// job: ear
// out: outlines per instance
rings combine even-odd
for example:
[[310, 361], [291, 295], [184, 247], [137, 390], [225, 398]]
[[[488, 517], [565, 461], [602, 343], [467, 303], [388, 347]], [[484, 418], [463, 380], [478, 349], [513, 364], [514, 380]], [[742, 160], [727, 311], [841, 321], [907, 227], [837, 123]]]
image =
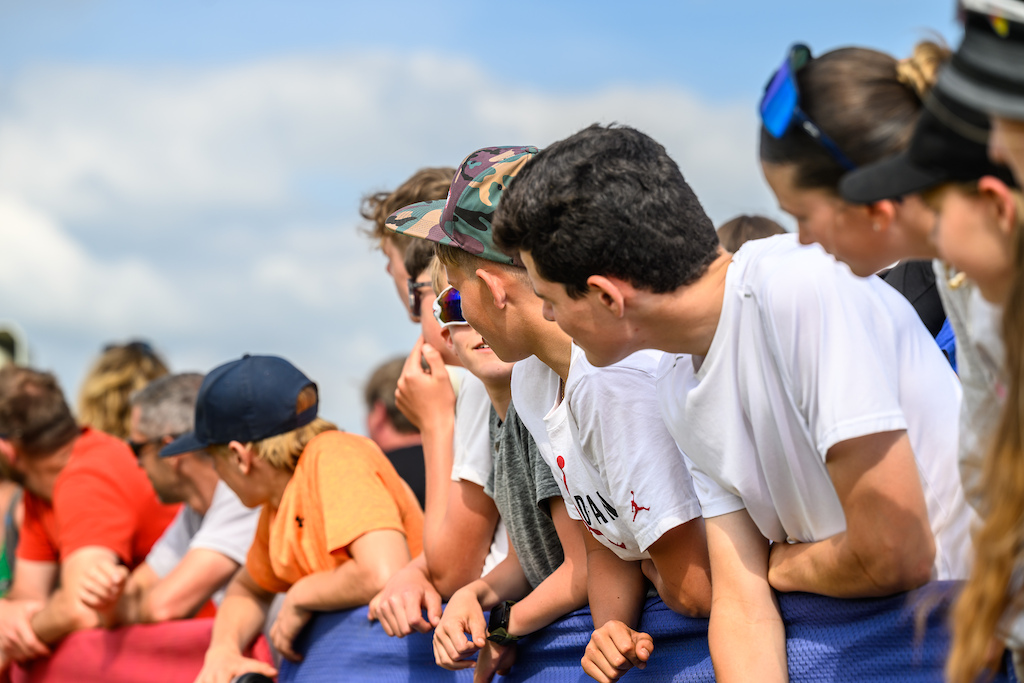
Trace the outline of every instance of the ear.
[[871, 219], [873, 231], [882, 232], [888, 231], [896, 216], [897, 210], [897, 203], [891, 200], [882, 200], [868, 205], [865, 207]]
[[598, 301], [613, 317], [621, 318], [625, 315], [626, 299], [626, 289], [629, 285], [621, 280], [598, 275], [593, 275], [587, 278], [588, 286], [593, 287], [596, 291]]
[[997, 226], [1008, 249], [1018, 228], [1019, 215], [1017, 210], [1018, 206], [1015, 200], [1013, 192], [1004, 182], [993, 176], [984, 176], [978, 182], [978, 191], [984, 198], [988, 199], [993, 210]]
[[446, 327], [442, 327], [441, 332], [441, 336], [445, 343], [447, 348], [450, 352], [454, 353], [454, 343], [451, 336], [450, 328]]
[[231, 441], [228, 446], [232, 453], [230, 457], [230, 462], [233, 466], [237, 467], [242, 474], [246, 475], [250, 472], [253, 463], [254, 455], [250, 449], [245, 445], [237, 441]]
[[500, 276], [485, 269], [481, 268], [475, 271], [475, 275], [483, 282], [490, 292], [496, 308], [502, 309], [506, 306], [508, 298], [504, 281]]
[[386, 408], [382, 401], [377, 400], [374, 404], [367, 417], [367, 421], [368, 433], [372, 435], [377, 433], [387, 421]]

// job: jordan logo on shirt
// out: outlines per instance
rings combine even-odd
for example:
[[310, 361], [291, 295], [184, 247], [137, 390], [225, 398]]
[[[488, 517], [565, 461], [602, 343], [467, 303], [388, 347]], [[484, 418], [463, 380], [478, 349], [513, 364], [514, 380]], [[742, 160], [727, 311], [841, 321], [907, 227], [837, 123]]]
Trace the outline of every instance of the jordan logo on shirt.
[[303, 528], [304, 518], [300, 516], [296, 516], [295, 518], [298, 528]]
[[[604, 536], [603, 532], [591, 526], [591, 516], [588, 512], [586, 504], [581, 496], [572, 494], [568, 487], [567, 478], [564, 470], [565, 462], [563, 456], [558, 456], [556, 462], [562, 473], [563, 481], [566, 491], [575, 501], [574, 506], [587, 528], [595, 537]], [[595, 520], [607, 525], [608, 520], [588, 494], [586, 499]], [[617, 511], [598, 492], [594, 492], [601, 501], [605, 510], [612, 519], [617, 519], [618, 515]], [[626, 544], [616, 542], [606, 537], [609, 543], [625, 550]]]
[[650, 511], [650, 507], [643, 507], [638, 505], [635, 501], [635, 495], [633, 491], [631, 491], [631, 496], [632, 498], [631, 503], [633, 514], [633, 521], [635, 522], [638, 512], [644, 510]]

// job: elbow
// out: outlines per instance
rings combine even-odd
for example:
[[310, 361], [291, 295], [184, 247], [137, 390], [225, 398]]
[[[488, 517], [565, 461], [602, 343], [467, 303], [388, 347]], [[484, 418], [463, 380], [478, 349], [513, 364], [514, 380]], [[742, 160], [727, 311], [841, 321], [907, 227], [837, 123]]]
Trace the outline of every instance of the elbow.
[[159, 599], [155, 600], [150, 600], [149, 603], [142, 612], [142, 621], [149, 623], [157, 623], [175, 620], [184, 618], [190, 614], [191, 610], [186, 610], [187, 605], [183, 602], [179, 601], [164, 599]]
[[706, 618], [710, 616], [712, 595], [710, 577], [706, 572], [699, 576], [688, 577], [688, 581], [678, 586], [671, 586], [659, 593], [662, 600], [670, 609], [682, 615], [694, 618]]
[[879, 596], [901, 592], [918, 588], [931, 580], [936, 551], [934, 540], [930, 530], [914, 539], [895, 539], [875, 549], [866, 557], [860, 557], [861, 562], [872, 583], [877, 587]]

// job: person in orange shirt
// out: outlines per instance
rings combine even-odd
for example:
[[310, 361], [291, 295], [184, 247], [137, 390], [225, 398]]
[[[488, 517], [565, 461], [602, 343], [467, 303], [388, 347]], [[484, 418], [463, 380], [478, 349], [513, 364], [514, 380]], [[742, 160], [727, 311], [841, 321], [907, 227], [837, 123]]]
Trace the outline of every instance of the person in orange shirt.
[[0, 603], [0, 659], [4, 665], [12, 661], [25, 661], [49, 654], [51, 646], [73, 631], [100, 626], [104, 616], [81, 601], [80, 590], [85, 577], [97, 567], [106, 567], [112, 574], [138, 566], [177, 513], [178, 506], [161, 505], [145, 473], [139, 468], [130, 448], [121, 440], [91, 428], [78, 427], [53, 374], [9, 366], [0, 371], [0, 455], [24, 489], [25, 510], [11, 591]]
[[247, 356], [212, 370], [204, 379], [196, 404], [195, 429], [163, 448], [162, 456], [205, 449], [213, 456], [217, 473], [248, 507], [263, 506], [256, 535], [246, 561], [232, 580], [217, 615], [210, 644], [197, 683], [226, 683], [236, 676], [251, 672], [274, 676], [274, 667], [243, 656], [243, 651], [262, 629], [268, 606], [275, 593], [285, 593], [283, 604], [271, 629], [271, 640], [285, 658], [299, 660], [292, 643], [314, 612], [345, 609], [366, 605], [394, 573], [421, 552], [423, 515], [414, 494], [377, 446], [369, 439], [339, 431], [334, 424], [317, 417], [318, 399], [317, 386], [286, 360], [270, 356]]

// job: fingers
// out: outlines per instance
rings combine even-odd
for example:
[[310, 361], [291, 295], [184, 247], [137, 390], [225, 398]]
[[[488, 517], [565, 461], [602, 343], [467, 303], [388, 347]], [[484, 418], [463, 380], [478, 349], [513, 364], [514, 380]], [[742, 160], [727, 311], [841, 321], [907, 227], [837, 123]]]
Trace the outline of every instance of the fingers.
[[440, 594], [435, 591], [428, 591], [424, 597], [424, 601], [427, 614], [427, 619], [429, 623], [429, 627], [421, 632], [426, 632], [437, 626], [440, 621], [442, 613], [442, 600]]
[[487, 630], [487, 623], [484, 618], [482, 611], [477, 611], [470, 614], [468, 621], [469, 631], [472, 636], [473, 642], [477, 648], [482, 648], [489, 642], [486, 640]]
[[435, 631], [434, 641], [435, 645], [435, 658], [438, 664], [444, 668], [455, 669], [466, 668], [473, 665], [473, 662], [464, 662], [466, 658], [481, 649], [474, 642], [467, 639], [461, 623], [453, 621], [448, 623], [441, 623]]
[[634, 632], [634, 647], [638, 661], [634, 664], [639, 668], [644, 668], [654, 649], [654, 645], [652, 637], [646, 633], [638, 633]]
[[375, 595], [371, 600], [368, 606], [368, 610], [367, 615], [368, 621], [375, 621], [379, 619], [378, 614], [379, 607], [382, 597], [383, 590]]
[[[581, 661], [585, 672], [594, 679], [603, 683], [610, 683], [617, 680], [627, 671], [635, 666], [644, 666], [653, 648], [653, 642], [648, 634], [638, 634], [621, 622], [611, 620], [593, 633]], [[642, 645], [644, 653], [642, 657], [638, 655], [638, 640]]]
[[443, 358], [437, 349], [428, 343], [424, 342], [421, 347], [422, 352], [422, 356], [426, 361], [429, 367], [430, 374], [435, 377], [443, 377], [447, 375], [447, 370]]
[[275, 647], [284, 658], [293, 662], [299, 662], [302, 658], [293, 648], [293, 639], [286, 634], [278, 621], [271, 627], [271, 639]]

